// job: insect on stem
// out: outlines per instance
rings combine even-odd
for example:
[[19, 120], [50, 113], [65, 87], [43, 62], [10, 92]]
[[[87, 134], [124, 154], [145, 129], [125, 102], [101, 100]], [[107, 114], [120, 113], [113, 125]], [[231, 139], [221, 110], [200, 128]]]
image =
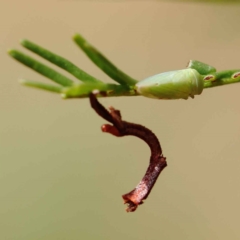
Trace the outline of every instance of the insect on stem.
[[140, 182], [133, 190], [128, 193], [123, 195], [124, 204], [127, 204], [128, 206], [126, 210], [128, 212], [133, 212], [137, 209], [138, 205], [143, 204], [143, 200], [147, 198], [151, 191], [159, 175], [163, 169], [167, 166], [166, 159], [162, 154], [162, 150], [159, 142], [156, 136], [152, 131], [141, 125], [127, 122], [128, 121], [123, 121], [119, 110], [117, 110], [112, 107], [109, 108], [110, 112], [102, 106], [97, 100], [96, 95], [104, 95], [104, 93], [96, 90], [90, 94], [90, 103], [92, 107], [96, 112], [100, 116], [112, 124], [103, 124], [101, 128], [103, 132], [107, 132], [115, 136], [119, 137], [132, 135], [137, 137], [141, 139], [147, 143], [151, 150], [150, 163], [146, 172], [144, 176]]

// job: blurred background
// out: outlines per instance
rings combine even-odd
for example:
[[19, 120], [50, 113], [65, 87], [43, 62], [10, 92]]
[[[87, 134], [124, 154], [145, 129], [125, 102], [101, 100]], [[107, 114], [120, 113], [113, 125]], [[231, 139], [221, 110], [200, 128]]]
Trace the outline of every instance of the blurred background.
[[150, 152], [146, 144], [133, 137], [115, 138], [100, 131], [101, 124], [106, 123], [90, 107], [88, 99], [62, 100], [59, 95], [20, 86], [16, 80], [20, 78], [48, 82], [50, 81], [12, 59], [6, 53], [9, 48], [16, 48], [45, 62], [20, 46], [19, 40], [26, 38], [70, 60], [94, 76], [106, 82], [113, 82], [103, 73], [82, 53], [70, 38], [78, 32], [99, 49], [122, 70], [139, 80], [161, 72], [184, 68], [191, 58], [213, 65], [219, 70], [240, 68], [240, 4], [221, 4], [185, 1], [48, 1], [32, 1], [28, 0], [16, 1], [1, 0], [0, 12], [0, 53], [1, 57], [0, 102], [0, 238], [10, 240], [34, 240], [113, 239], [119, 240], [168, 239], [200, 240], [207, 239], [230, 240], [240, 239], [240, 193], [239, 189], [240, 179], [240, 123], [240, 84], [232, 85], [206, 90], [194, 99], [169, 101], [148, 99], [143, 97], [125, 97], [100, 99], [104, 106], [113, 106], [121, 110], [124, 119], [147, 126], [159, 137], [169, 165], [162, 173], [148, 199], [133, 213], [126, 213], [121, 196], [135, 187], [144, 174], [148, 165]]

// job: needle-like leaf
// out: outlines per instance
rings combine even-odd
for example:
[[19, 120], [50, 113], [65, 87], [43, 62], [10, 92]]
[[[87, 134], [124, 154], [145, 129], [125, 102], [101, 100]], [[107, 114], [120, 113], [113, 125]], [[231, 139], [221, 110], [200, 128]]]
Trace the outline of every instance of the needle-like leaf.
[[60, 86], [56, 86], [52, 85], [39, 82], [31, 81], [23, 79], [20, 79], [19, 82], [23, 85], [31, 87], [40, 89], [49, 91], [57, 93], [61, 93], [63, 89], [64, 88]]
[[19, 51], [15, 50], [10, 50], [8, 53], [15, 59], [25, 65], [29, 67], [39, 73], [43, 75], [57, 83], [63, 86], [71, 86], [74, 82], [70, 79], [59, 73], [53, 69], [43, 64], [28, 56], [24, 54]]
[[81, 35], [77, 34], [73, 37], [73, 39], [76, 43], [85, 53], [93, 62], [109, 76], [114, 80], [123, 85], [135, 85], [138, 81], [134, 79], [129, 76], [123, 72], [114, 65], [102, 54], [95, 48], [89, 43], [81, 36]]
[[66, 59], [58, 55], [53, 53], [46, 49], [41, 47], [34, 43], [27, 40], [22, 40], [21, 43], [24, 47], [40, 56], [54, 64], [65, 70], [74, 76], [78, 79], [84, 82], [99, 83], [101, 83], [101, 81], [95, 78], [84, 71]]

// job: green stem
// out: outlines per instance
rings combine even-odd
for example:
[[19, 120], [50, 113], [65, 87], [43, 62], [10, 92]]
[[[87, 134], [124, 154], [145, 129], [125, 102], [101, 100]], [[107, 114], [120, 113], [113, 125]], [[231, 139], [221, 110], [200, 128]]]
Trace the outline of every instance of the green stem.
[[129, 85], [134, 86], [137, 82], [138, 81], [134, 79], [129, 76], [123, 72], [114, 65], [101, 53], [88, 42], [81, 36], [82, 35], [77, 34], [73, 37], [73, 39], [76, 43], [85, 53], [93, 62], [109, 76], [114, 80], [123, 85]]
[[213, 73], [206, 75], [202, 76], [205, 78], [203, 79], [209, 79], [204, 81], [204, 88], [210, 88], [225, 85], [240, 82], [240, 71], [239, 69], [237, 70], [227, 70], [219, 72]]
[[95, 78], [82, 70], [72, 63], [66, 59], [47, 50], [39, 46], [34, 43], [27, 40], [22, 40], [21, 43], [24, 47], [31, 51], [35, 53], [54, 64], [65, 70], [74, 76], [78, 79], [84, 82], [100, 83], [101, 81]]
[[99, 94], [99, 96], [109, 97], [124, 96], [136, 96], [138, 95], [135, 90], [126, 86], [114, 84], [94, 84], [82, 83], [84, 84], [79, 84], [74, 86], [63, 89], [62, 94], [63, 98], [84, 98], [88, 97], [91, 92], [95, 90], [97, 90], [100, 92], [104, 92], [103, 94]]
[[73, 85], [74, 82], [72, 80], [57, 72], [51, 68], [43, 64], [24, 54], [16, 50], [10, 50], [8, 53], [14, 58], [18, 61], [34, 70], [50, 79], [59, 84], [63, 86], [69, 86]]

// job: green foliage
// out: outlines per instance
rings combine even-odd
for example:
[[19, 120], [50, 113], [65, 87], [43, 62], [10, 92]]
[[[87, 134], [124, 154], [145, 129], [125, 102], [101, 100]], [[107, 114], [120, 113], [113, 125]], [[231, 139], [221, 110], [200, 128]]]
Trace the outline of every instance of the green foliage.
[[[199, 61], [193, 60], [190, 61], [187, 69], [183, 70], [179, 70], [179, 73], [189, 73], [191, 68], [195, 70], [199, 73], [191, 76], [186, 74], [185, 76], [181, 74], [181, 82], [179, 78], [173, 78], [171, 74], [167, 73], [159, 74], [139, 82], [126, 74], [118, 68], [112, 63], [101, 53], [80, 35], [76, 34], [73, 38], [75, 42], [91, 60], [94, 63], [103, 71], [114, 80], [117, 84], [104, 83], [98, 79], [87, 73], [68, 60], [32, 42], [25, 40], [21, 41], [22, 46], [50, 62], [63, 69], [81, 81], [82, 82], [78, 83], [53, 69], [28, 56], [17, 50], [9, 50], [9, 55], [21, 63], [48, 78], [59, 85], [46, 84], [23, 79], [19, 82], [26, 86], [32, 87], [57, 93], [60, 93], [63, 98], [83, 98], [88, 97], [89, 93], [95, 90], [100, 90], [99, 96], [134, 96], [141, 95], [151, 97], [153, 92], [155, 98], [164, 99], [177, 99], [182, 98], [187, 99], [188, 95], [192, 97], [196, 94], [200, 94], [203, 89], [197, 89], [196, 83], [200, 84], [201, 88], [209, 88], [233, 83], [240, 82], [240, 70], [229, 70], [217, 72], [215, 68]], [[143, 93], [138, 89], [141, 84], [150, 89], [147, 94]], [[154, 85], [152, 83], [150, 79], [154, 79]], [[185, 94], [178, 94], [182, 91]], [[162, 84], [163, 80], [164, 75], [164, 84]], [[178, 76], [177, 71], [174, 71]]]

